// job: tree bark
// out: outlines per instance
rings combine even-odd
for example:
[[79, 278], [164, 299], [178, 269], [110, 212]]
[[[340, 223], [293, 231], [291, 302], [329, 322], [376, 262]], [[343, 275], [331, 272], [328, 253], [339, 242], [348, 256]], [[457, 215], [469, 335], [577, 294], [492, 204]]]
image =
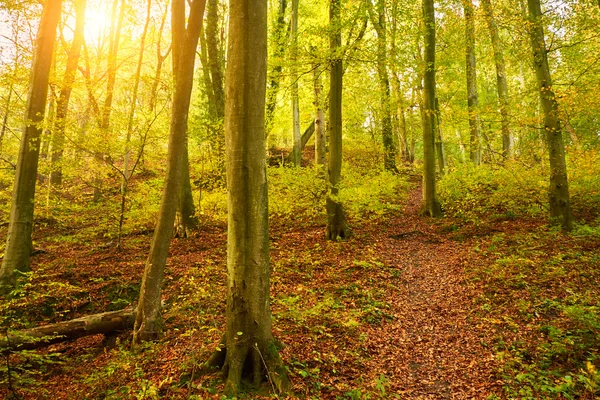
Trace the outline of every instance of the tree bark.
[[470, 132], [470, 156], [471, 162], [476, 165], [480, 165], [481, 159], [480, 132], [479, 103], [478, 94], [476, 69], [475, 42], [474, 9], [472, 0], [462, 0], [465, 17], [466, 58], [466, 75], [467, 85], [469, 122]]
[[228, 199], [227, 292], [226, 329], [223, 341], [211, 359], [209, 365], [221, 367], [226, 380], [225, 390], [227, 395], [235, 396], [241, 388], [242, 379], [246, 379], [257, 387], [266, 377], [280, 393], [289, 389], [289, 382], [277, 350], [272, 334], [269, 292], [270, 282], [268, 218], [268, 201], [265, 150], [265, 105], [267, 58], [267, 0], [230, 0], [230, 11], [228, 57], [226, 76], [226, 96], [225, 119]]
[[498, 98], [499, 98], [502, 130], [503, 156], [508, 159], [513, 158], [513, 138], [510, 130], [509, 115], [508, 87], [505, 68], [505, 62], [497, 24], [494, 15], [491, 0], [481, 0], [481, 4], [485, 12], [487, 23], [491, 38], [496, 70]]
[[29, 260], [32, 247], [31, 239], [33, 224], [35, 189], [37, 175], [40, 147], [41, 125], [45, 112], [50, 70], [53, 53], [57, 27], [61, 12], [62, 0], [46, 0], [38, 31], [35, 51], [30, 80], [29, 90], [25, 115], [25, 121], [18, 158], [9, 223], [7, 241], [4, 256], [0, 270], [0, 293], [4, 294], [15, 288], [17, 272], [23, 272], [31, 270]]
[[286, 27], [285, 18], [285, 14], [287, 6], [287, 0], [279, 0], [279, 8], [272, 37], [273, 46], [274, 46], [273, 56], [270, 61], [274, 63], [274, 65], [270, 73], [269, 86], [267, 93], [266, 118], [266, 136], [270, 133], [272, 127], [272, 123], [277, 101], [277, 95], [279, 90], [281, 75], [283, 67], [283, 59], [286, 47], [286, 38], [285, 31]]
[[377, 8], [377, 15], [372, 15], [371, 19], [377, 34], [377, 64], [378, 78], [381, 100], [380, 104], [381, 122], [381, 130], [384, 154], [384, 168], [389, 171], [398, 172], [395, 161], [396, 153], [396, 148], [393, 137], [391, 111], [390, 88], [389, 78], [387, 64], [388, 60], [387, 45], [387, 32], [386, 15], [385, 0], [377, 0], [376, 6]]
[[446, 166], [446, 158], [444, 145], [441, 130], [441, 122], [439, 102], [438, 98], [436, 96], [435, 101], [435, 125], [434, 123], [435, 131], [435, 140], [436, 154], [436, 158], [438, 162], [438, 171], [442, 176], [445, 172]]
[[345, 214], [341, 203], [338, 198], [342, 164], [342, 101], [343, 79], [343, 61], [340, 54], [341, 43], [340, 0], [330, 0], [330, 24], [332, 32], [330, 38], [330, 51], [333, 58], [330, 68], [330, 90], [329, 113], [329, 155], [328, 166], [330, 189], [326, 202], [326, 208], [328, 219], [326, 236], [328, 240], [349, 239], [350, 231], [347, 225]]
[[573, 223], [570, 204], [569, 187], [564, 147], [557, 100], [553, 89], [545, 42], [544, 32], [541, 21], [542, 14], [540, 0], [528, 0], [531, 45], [532, 45], [534, 63], [544, 117], [545, 137], [549, 155], [550, 169], [549, 203], [551, 222], [560, 224], [563, 230], [571, 231]]
[[51, 344], [80, 338], [86, 336], [100, 334], [110, 334], [131, 329], [135, 319], [136, 309], [131, 308], [123, 310], [108, 312], [87, 316], [71, 320], [10, 333], [6, 336], [0, 338], [0, 354], [10, 351], [27, 350], [35, 349], [47, 346]]
[[293, 137], [292, 161], [295, 167], [301, 166], [302, 157], [301, 144], [300, 119], [299, 108], [299, 95], [297, 66], [298, 50], [298, 12], [299, 0], [292, 0], [291, 33], [290, 60], [291, 68], [290, 76], [291, 82], [291, 101], [292, 115]]
[[[162, 329], [161, 306], [161, 298], [164, 270], [168, 253], [175, 215], [183, 165], [181, 161], [181, 156], [185, 151], [188, 114], [193, 83], [193, 76], [197, 43], [202, 25], [205, 5], [205, 0], [194, 0], [191, 4], [188, 25], [184, 32], [183, 38], [179, 37], [183, 44], [177, 53], [173, 49], [178, 58], [177, 76], [171, 116], [167, 171], [161, 199], [161, 205], [158, 221], [154, 233], [148, 258], [146, 262], [140, 293], [138, 308], [133, 335], [133, 345], [135, 346], [141, 342], [158, 338]], [[185, 22], [185, 0], [173, 0], [172, 7], [172, 14], [179, 17], [182, 10]], [[175, 25], [172, 29], [177, 30], [179, 26]], [[177, 23], [183, 22], [179, 19]]]
[[436, 187], [435, 156], [435, 124], [436, 120], [435, 115], [436, 84], [435, 79], [435, 52], [436, 48], [435, 25], [435, 9], [433, 0], [423, 0], [423, 16], [425, 32], [425, 40], [424, 59], [425, 63], [423, 97], [422, 104], [424, 165], [423, 176], [423, 196], [424, 202], [420, 213], [432, 217], [437, 217], [441, 216], [441, 207], [437, 197]]
[[72, 43], [67, 58], [67, 63], [62, 85], [57, 103], [57, 107], [52, 142], [52, 151], [51, 156], [52, 168], [50, 178], [50, 184], [55, 187], [62, 186], [62, 159], [64, 151], [65, 135], [65, 127], [70, 98], [81, 52], [81, 50], [84, 40], [84, 33], [86, 5], [86, 0], [78, 0], [75, 5], [76, 9], [76, 24]]
[[323, 86], [322, 85], [320, 76], [321, 72], [315, 65], [314, 67], [314, 84], [315, 104], [314, 102], [315, 110], [314, 126], [315, 134], [315, 166], [320, 169], [326, 172], [326, 148], [325, 125], [325, 117], [322, 103], [321, 94]]

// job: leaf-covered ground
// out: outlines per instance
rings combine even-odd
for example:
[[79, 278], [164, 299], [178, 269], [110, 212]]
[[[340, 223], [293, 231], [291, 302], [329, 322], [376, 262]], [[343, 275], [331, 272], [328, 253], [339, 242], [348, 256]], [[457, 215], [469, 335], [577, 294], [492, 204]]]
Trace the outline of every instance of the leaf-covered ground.
[[[273, 324], [275, 336], [283, 345], [281, 353], [294, 385], [294, 398], [335, 399], [397, 398], [402, 399], [481, 399], [519, 396], [518, 370], [535, 364], [544, 333], [537, 330], [543, 319], [559, 319], [563, 312], [555, 306], [549, 314], [540, 315], [538, 299], [555, 296], [559, 300], [569, 285], [597, 284], [600, 240], [549, 236], [536, 248], [522, 238], [549, 231], [539, 223], [507, 220], [477, 227], [461, 227], [446, 219], [437, 221], [416, 216], [421, 196], [418, 186], [411, 190], [404, 210], [355, 225], [352, 240], [332, 243], [325, 240], [322, 226], [295, 228], [273, 222], [271, 231]], [[9, 396], [9, 383], [14, 394], [26, 399], [221, 398], [222, 384], [218, 375], [200, 375], [197, 366], [207, 358], [218, 342], [224, 328], [226, 227], [206, 222], [191, 238], [173, 240], [165, 281], [165, 336], [159, 343], [148, 345], [139, 355], [128, 352], [129, 333], [110, 338], [95, 336], [57, 345], [29, 354], [14, 354], [4, 360], [3, 374], [9, 368], [15, 373], [10, 382], [4, 376], [0, 395]], [[14, 322], [12, 328], [42, 324], [124, 307], [135, 302], [150, 238], [148, 232], [125, 237], [123, 252], [118, 252], [99, 234], [84, 241], [68, 241], [69, 231], [78, 229], [47, 220], [36, 232], [37, 246], [44, 251], [33, 258], [34, 275], [19, 297], [3, 305], [3, 314]], [[535, 256], [517, 259], [552, 260], [554, 250], [563, 249], [560, 255], [571, 254], [572, 246], [581, 246], [590, 273], [575, 283], [567, 272], [548, 281], [549, 295], [524, 293], [535, 285], [527, 280], [528, 262], [501, 262], [518, 247], [523, 252], [536, 251]], [[531, 392], [520, 396], [540, 399], [532, 382]], [[585, 353], [573, 366], [575, 372], [586, 358]], [[529, 348], [530, 357], [523, 359], [521, 348]], [[555, 329], [570, 329], [566, 321]], [[0, 237], [5, 237], [6, 228], [1, 228]]]

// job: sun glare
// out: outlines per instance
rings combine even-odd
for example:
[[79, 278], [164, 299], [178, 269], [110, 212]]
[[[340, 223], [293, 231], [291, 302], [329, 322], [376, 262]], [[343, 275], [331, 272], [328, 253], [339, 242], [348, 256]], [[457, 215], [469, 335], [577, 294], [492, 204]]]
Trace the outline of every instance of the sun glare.
[[86, 12], [85, 33], [86, 40], [92, 42], [97, 43], [110, 31], [111, 19], [109, 11], [107, 8], [102, 8], [102, 4], [96, 4], [95, 7], [88, 7]]

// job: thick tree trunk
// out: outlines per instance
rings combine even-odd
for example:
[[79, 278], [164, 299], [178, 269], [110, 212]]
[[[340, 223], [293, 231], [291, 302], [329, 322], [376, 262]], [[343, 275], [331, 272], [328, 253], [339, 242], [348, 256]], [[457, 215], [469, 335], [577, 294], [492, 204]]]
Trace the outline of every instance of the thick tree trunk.
[[29, 260], [32, 247], [31, 239], [33, 224], [35, 188], [37, 175], [40, 148], [41, 124], [43, 120], [46, 106], [50, 69], [53, 53], [57, 27], [61, 12], [62, 0], [48, 0], [45, 4], [38, 31], [35, 51], [31, 74], [27, 104], [25, 114], [25, 121], [18, 158], [9, 224], [7, 242], [0, 271], [0, 293], [7, 293], [16, 286], [16, 273], [30, 270]]
[[[205, 0], [195, 0], [191, 3], [188, 26], [184, 33], [181, 49], [177, 52], [178, 66], [178, 77], [176, 83], [171, 116], [167, 172], [162, 194], [160, 211], [142, 281], [133, 336], [133, 346], [143, 341], [155, 339], [159, 336], [162, 328], [161, 307], [161, 296], [164, 271], [171, 238], [183, 166], [181, 160], [185, 150], [188, 114], [193, 83], [193, 78], [196, 50], [205, 7]], [[185, 0], [173, 0], [172, 7], [172, 15], [179, 16], [182, 10], [185, 23]], [[181, 28], [175, 24], [174, 29]]]
[[497, 24], [494, 15], [491, 0], [481, 0], [481, 4], [485, 12], [487, 23], [491, 38], [494, 55], [496, 69], [498, 98], [499, 98], [502, 127], [502, 132], [503, 154], [505, 158], [509, 159], [513, 157], [513, 138], [510, 130], [509, 115], [508, 88], [505, 67], [505, 62]]
[[302, 153], [301, 148], [300, 117], [299, 110], [299, 95], [297, 66], [298, 48], [298, 12], [299, 0], [292, 0], [291, 33], [290, 59], [291, 67], [290, 77], [291, 81], [291, 100], [292, 116], [293, 138], [292, 161], [294, 165], [298, 167], [301, 166]]
[[435, 102], [436, 96], [435, 92], [436, 88], [435, 75], [435, 49], [436, 45], [435, 28], [435, 9], [433, 0], [423, 0], [423, 16], [425, 32], [425, 40], [424, 59], [425, 63], [423, 97], [422, 101], [423, 137], [424, 164], [423, 177], [423, 196], [424, 202], [421, 211], [422, 215], [427, 215], [433, 217], [437, 217], [441, 216], [441, 207], [437, 197], [436, 187], [435, 146]]
[[533, 52], [534, 63], [544, 117], [545, 137], [549, 155], [550, 169], [549, 203], [552, 222], [560, 224], [564, 230], [572, 230], [572, 217], [570, 205], [569, 187], [564, 147], [557, 100], [553, 89], [545, 42], [544, 33], [541, 21], [542, 14], [539, 0], [528, 0], [531, 43]]
[[330, 191], [326, 201], [326, 208], [328, 219], [326, 236], [328, 240], [349, 239], [350, 231], [347, 225], [344, 211], [341, 203], [338, 198], [342, 164], [342, 100], [343, 78], [343, 61], [340, 54], [341, 40], [340, 10], [341, 6], [340, 0], [330, 0], [330, 24], [332, 31], [330, 38], [330, 52], [335, 58], [331, 61], [330, 72], [329, 132], [329, 160], [328, 160]]
[[228, 60], [226, 75], [226, 105], [225, 118], [228, 200], [228, 264], [226, 327], [224, 339], [209, 362], [213, 366], [221, 367], [226, 380], [225, 392], [233, 397], [241, 390], [242, 379], [246, 380], [258, 387], [266, 377], [279, 392], [287, 391], [289, 384], [285, 370], [279, 357], [272, 333], [269, 292], [270, 282], [268, 218], [268, 201], [265, 150], [265, 104], [267, 57], [267, 0], [230, 0]]
[[47, 346], [51, 344], [75, 339], [86, 336], [98, 334], [110, 334], [128, 330], [132, 328], [134, 323], [136, 313], [136, 309], [130, 308], [123, 310], [108, 312], [87, 316], [71, 320], [10, 333], [6, 336], [0, 338], [0, 353], [4, 353], [8, 351], [13, 351], [35, 349]]
[[480, 165], [481, 159], [480, 130], [479, 106], [476, 69], [475, 44], [474, 11], [472, 0], [462, 0], [465, 16], [466, 59], [466, 76], [467, 84], [468, 106], [470, 134], [470, 156], [471, 162], [476, 165]]
[[277, 101], [277, 95], [279, 90], [281, 75], [283, 67], [283, 59], [286, 47], [286, 38], [285, 31], [286, 27], [285, 18], [285, 14], [287, 6], [287, 0], [279, 0], [279, 8], [272, 36], [273, 48], [274, 46], [273, 56], [270, 61], [275, 64], [269, 74], [269, 87], [267, 93], [266, 118], [266, 135], [268, 136], [272, 127], [272, 123]]
[[76, 3], [76, 24], [72, 44], [68, 54], [66, 68], [60, 93], [57, 103], [56, 117], [53, 131], [52, 146], [52, 156], [51, 154], [52, 168], [50, 178], [50, 184], [55, 187], [62, 186], [62, 159], [64, 151], [65, 135], [65, 126], [70, 97], [77, 69], [82, 47], [84, 40], [84, 30], [86, 6], [86, 0], [78, 0]]

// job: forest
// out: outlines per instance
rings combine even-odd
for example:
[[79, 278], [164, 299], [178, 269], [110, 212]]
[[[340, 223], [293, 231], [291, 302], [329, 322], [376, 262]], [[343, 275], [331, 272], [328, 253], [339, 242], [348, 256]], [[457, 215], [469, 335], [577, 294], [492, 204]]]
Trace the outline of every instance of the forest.
[[599, 399], [600, 391], [600, 0], [0, 0], [0, 398], [14, 399]]

